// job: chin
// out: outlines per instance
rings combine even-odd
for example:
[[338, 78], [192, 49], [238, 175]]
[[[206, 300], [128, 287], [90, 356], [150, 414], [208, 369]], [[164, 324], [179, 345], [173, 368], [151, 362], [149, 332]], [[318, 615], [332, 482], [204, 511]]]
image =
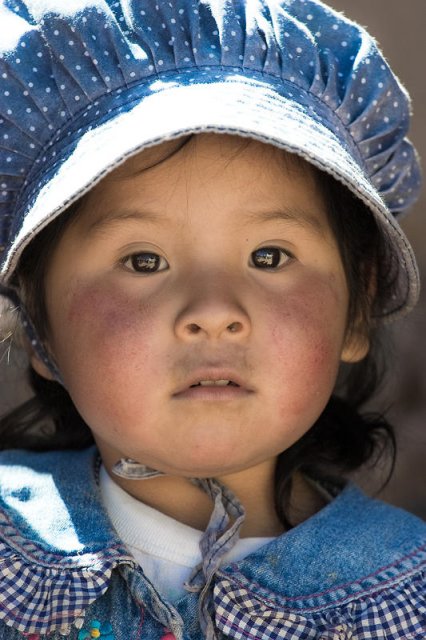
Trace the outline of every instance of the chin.
[[[275, 457], [269, 458], [265, 461], [264, 459], [246, 460], [231, 460], [228, 452], [227, 456], [223, 455], [214, 460], [211, 456], [206, 460], [199, 459], [197, 460], [186, 461], [177, 468], [167, 470], [166, 473], [186, 477], [208, 478], [213, 477], [218, 478], [247, 472], [249, 473], [263, 464], [266, 464], [272, 460], [275, 466]], [[226, 464], [223, 463], [226, 458]]]

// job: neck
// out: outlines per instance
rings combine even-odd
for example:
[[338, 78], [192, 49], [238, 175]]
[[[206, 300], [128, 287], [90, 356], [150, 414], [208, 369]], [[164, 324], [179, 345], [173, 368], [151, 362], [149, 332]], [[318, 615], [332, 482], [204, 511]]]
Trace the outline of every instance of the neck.
[[[137, 499], [165, 514], [189, 526], [202, 531], [206, 530], [212, 511], [212, 502], [203, 490], [193, 484], [186, 478], [175, 476], [163, 476], [146, 480], [126, 480], [112, 475], [115, 482], [128, 493]], [[248, 474], [243, 471], [218, 478], [229, 489], [235, 494], [245, 508], [246, 516], [240, 532], [240, 537], [273, 537], [281, 534], [285, 530], [275, 511], [274, 484], [275, 460], [261, 464]], [[290, 510], [290, 521], [297, 525], [320, 509], [325, 504], [304, 480], [302, 476], [296, 474], [294, 478], [291, 503], [298, 505]], [[111, 465], [104, 459], [107, 470], [111, 474]]]

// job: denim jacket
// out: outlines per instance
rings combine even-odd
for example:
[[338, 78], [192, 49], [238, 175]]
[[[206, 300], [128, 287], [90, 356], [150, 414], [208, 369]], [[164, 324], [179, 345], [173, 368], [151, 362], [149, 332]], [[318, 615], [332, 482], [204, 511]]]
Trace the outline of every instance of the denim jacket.
[[78, 452], [35, 453], [11, 450], [0, 454], [0, 640], [35, 640], [42, 638], [81, 640], [136, 640], [140, 638], [164, 640], [196, 640], [228, 637], [240, 640], [365, 640], [369, 639], [418, 640], [426, 638], [426, 524], [409, 514], [367, 497], [350, 484], [320, 512], [237, 563], [222, 567], [219, 559], [233, 543], [243, 514], [235, 498], [216, 482], [206, 487], [215, 502], [212, 518], [201, 543], [203, 563], [195, 569], [184, 596], [173, 606], [162, 598], [118, 538], [102, 506], [97, 479], [99, 459], [94, 447]]

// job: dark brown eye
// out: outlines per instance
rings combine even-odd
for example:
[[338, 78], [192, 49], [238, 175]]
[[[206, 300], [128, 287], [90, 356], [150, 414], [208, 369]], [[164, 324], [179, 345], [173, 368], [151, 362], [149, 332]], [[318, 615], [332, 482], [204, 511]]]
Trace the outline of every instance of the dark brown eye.
[[251, 257], [252, 265], [260, 269], [274, 269], [282, 266], [291, 260], [293, 256], [288, 252], [281, 248], [275, 247], [264, 247], [252, 252]]
[[167, 269], [168, 267], [167, 261], [162, 257], [157, 254], [149, 252], [143, 252], [139, 253], [136, 253], [126, 257], [123, 261], [123, 265], [127, 268], [135, 272], [148, 274], [149, 273], [155, 273]]

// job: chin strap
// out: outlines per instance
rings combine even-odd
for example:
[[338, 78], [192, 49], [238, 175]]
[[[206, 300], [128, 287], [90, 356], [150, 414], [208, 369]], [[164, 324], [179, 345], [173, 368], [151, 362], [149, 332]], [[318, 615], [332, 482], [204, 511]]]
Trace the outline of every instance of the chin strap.
[[245, 510], [237, 498], [230, 490], [217, 480], [213, 478], [195, 479], [192, 481], [207, 493], [212, 500], [214, 505], [213, 511], [207, 528], [200, 541], [200, 548], [202, 556], [202, 561], [193, 571], [185, 588], [189, 591], [200, 593], [198, 604], [200, 625], [206, 640], [214, 640], [219, 637], [216, 629], [213, 596], [215, 578], [225, 554], [232, 549], [238, 540], [241, 527], [245, 517]]
[[165, 473], [161, 472], [129, 458], [121, 458], [112, 468], [112, 472], [119, 477], [130, 480], [138, 480], [149, 479], [166, 475]]
[[52, 375], [54, 380], [64, 386], [62, 378], [58, 368], [52, 357], [50, 356], [38, 334], [38, 333], [23, 303], [15, 289], [0, 284], [0, 294], [12, 302], [14, 306], [11, 310], [17, 314], [28, 338], [31, 348], [37, 355], [40, 360], [46, 365]]
[[[200, 539], [200, 548], [202, 560], [194, 569], [185, 587], [188, 591], [200, 594], [198, 603], [200, 624], [206, 640], [215, 640], [219, 636], [214, 621], [213, 589], [215, 576], [220, 566], [224, 555], [238, 542], [240, 529], [245, 517], [245, 511], [238, 499], [225, 485], [213, 478], [190, 478], [191, 482], [200, 488], [209, 496], [213, 503], [213, 510], [206, 530]], [[139, 480], [155, 478], [166, 474], [128, 458], [122, 458], [114, 466], [112, 470], [115, 475], [130, 480]]]

